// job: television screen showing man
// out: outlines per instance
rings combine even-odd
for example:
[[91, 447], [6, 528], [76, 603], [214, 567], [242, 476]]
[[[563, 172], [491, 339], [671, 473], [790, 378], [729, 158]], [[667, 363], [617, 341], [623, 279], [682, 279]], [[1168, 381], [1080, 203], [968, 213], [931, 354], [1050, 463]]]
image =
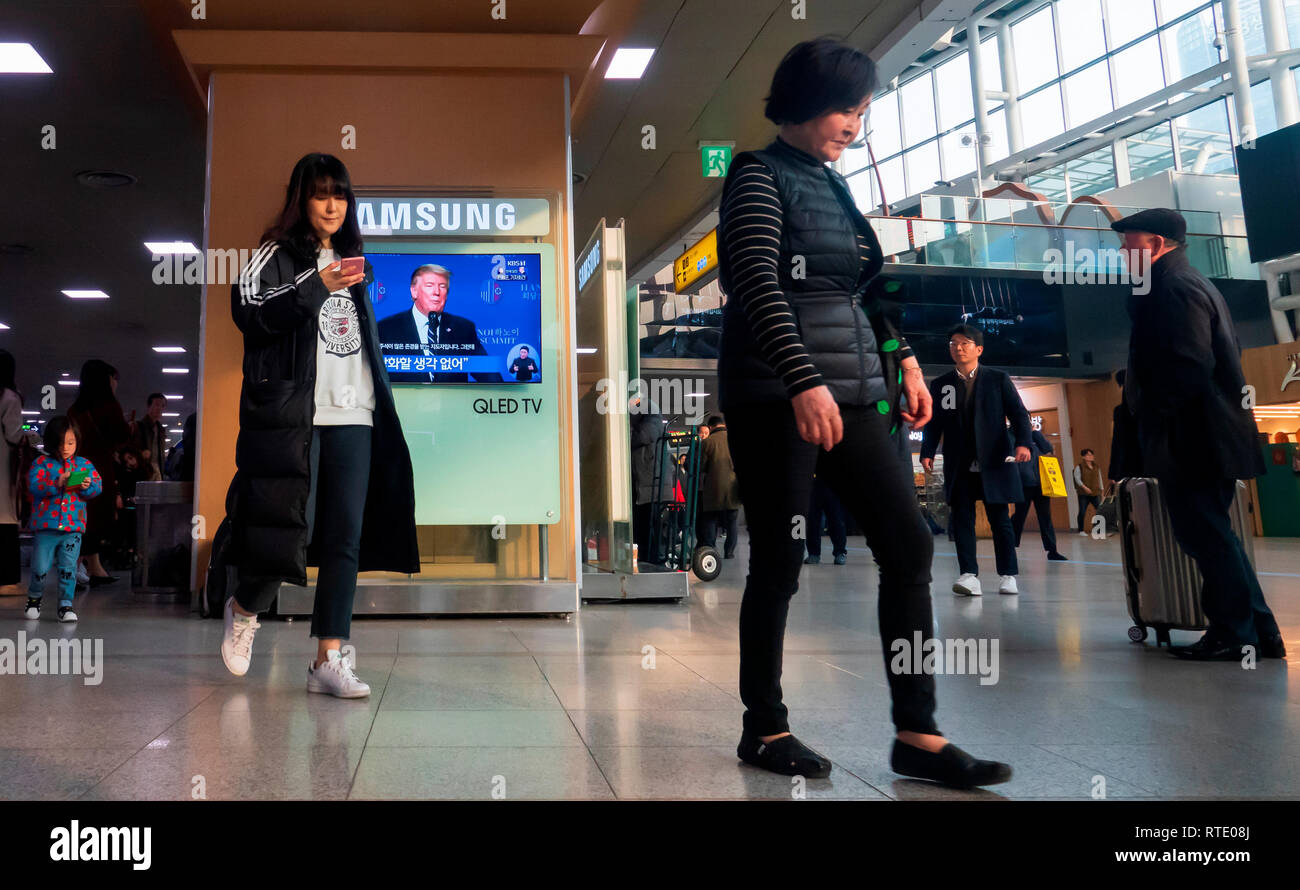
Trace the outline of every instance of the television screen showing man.
[[519, 382], [532, 382], [538, 370], [536, 360], [531, 357], [529, 347], [521, 346], [517, 357], [510, 365], [509, 372]]
[[381, 349], [385, 356], [420, 356], [433, 360], [419, 363], [424, 370], [394, 370], [390, 362], [389, 377], [393, 383], [468, 383], [500, 383], [503, 377], [498, 372], [482, 370], [457, 370], [468, 365], [466, 358], [490, 355], [481, 342], [475, 323], [468, 318], [446, 311], [451, 289], [452, 271], [440, 264], [426, 263], [415, 268], [410, 277], [410, 309], [380, 320], [378, 326]]

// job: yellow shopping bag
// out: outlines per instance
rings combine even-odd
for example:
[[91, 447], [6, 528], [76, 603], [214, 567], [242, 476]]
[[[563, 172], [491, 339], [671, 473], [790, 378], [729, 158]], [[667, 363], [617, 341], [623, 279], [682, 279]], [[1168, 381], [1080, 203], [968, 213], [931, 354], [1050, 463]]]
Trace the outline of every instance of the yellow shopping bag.
[[1046, 456], [1039, 456], [1039, 467], [1040, 483], [1043, 494], [1049, 497], [1068, 497], [1059, 461], [1056, 457]]

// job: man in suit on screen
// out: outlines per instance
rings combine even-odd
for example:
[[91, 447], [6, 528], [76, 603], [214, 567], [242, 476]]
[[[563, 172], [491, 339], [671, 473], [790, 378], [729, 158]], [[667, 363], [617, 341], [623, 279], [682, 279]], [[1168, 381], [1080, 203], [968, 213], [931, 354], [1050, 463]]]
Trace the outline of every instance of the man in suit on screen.
[[[451, 272], [443, 266], [425, 263], [413, 271], [410, 284], [412, 303], [410, 310], [381, 320], [378, 325], [381, 352], [386, 356], [423, 356], [437, 359], [489, 355], [478, 336], [477, 328], [472, 320], [445, 311], [450, 289]], [[471, 377], [477, 383], [502, 383], [501, 374], [494, 372], [396, 371], [389, 370], [390, 381], [396, 383], [423, 382], [446, 383], [467, 383]]]

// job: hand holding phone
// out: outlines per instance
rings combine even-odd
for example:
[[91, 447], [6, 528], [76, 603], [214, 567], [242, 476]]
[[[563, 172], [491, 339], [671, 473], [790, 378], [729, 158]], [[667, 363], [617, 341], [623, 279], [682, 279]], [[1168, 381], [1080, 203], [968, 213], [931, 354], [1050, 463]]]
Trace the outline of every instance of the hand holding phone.
[[345, 257], [340, 260], [340, 271], [346, 277], [351, 277], [357, 275], [364, 275], [365, 260], [363, 256]]

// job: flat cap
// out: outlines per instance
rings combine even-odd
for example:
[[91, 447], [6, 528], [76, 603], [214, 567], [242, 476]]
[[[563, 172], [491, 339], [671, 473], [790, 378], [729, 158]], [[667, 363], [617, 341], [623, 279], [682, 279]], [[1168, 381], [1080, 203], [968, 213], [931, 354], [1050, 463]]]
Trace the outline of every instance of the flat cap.
[[1179, 242], [1186, 241], [1186, 221], [1179, 211], [1166, 208], [1153, 208], [1140, 211], [1111, 223], [1111, 228], [1118, 232], [1139, 231], [1161, 236], [1167, 239]]

